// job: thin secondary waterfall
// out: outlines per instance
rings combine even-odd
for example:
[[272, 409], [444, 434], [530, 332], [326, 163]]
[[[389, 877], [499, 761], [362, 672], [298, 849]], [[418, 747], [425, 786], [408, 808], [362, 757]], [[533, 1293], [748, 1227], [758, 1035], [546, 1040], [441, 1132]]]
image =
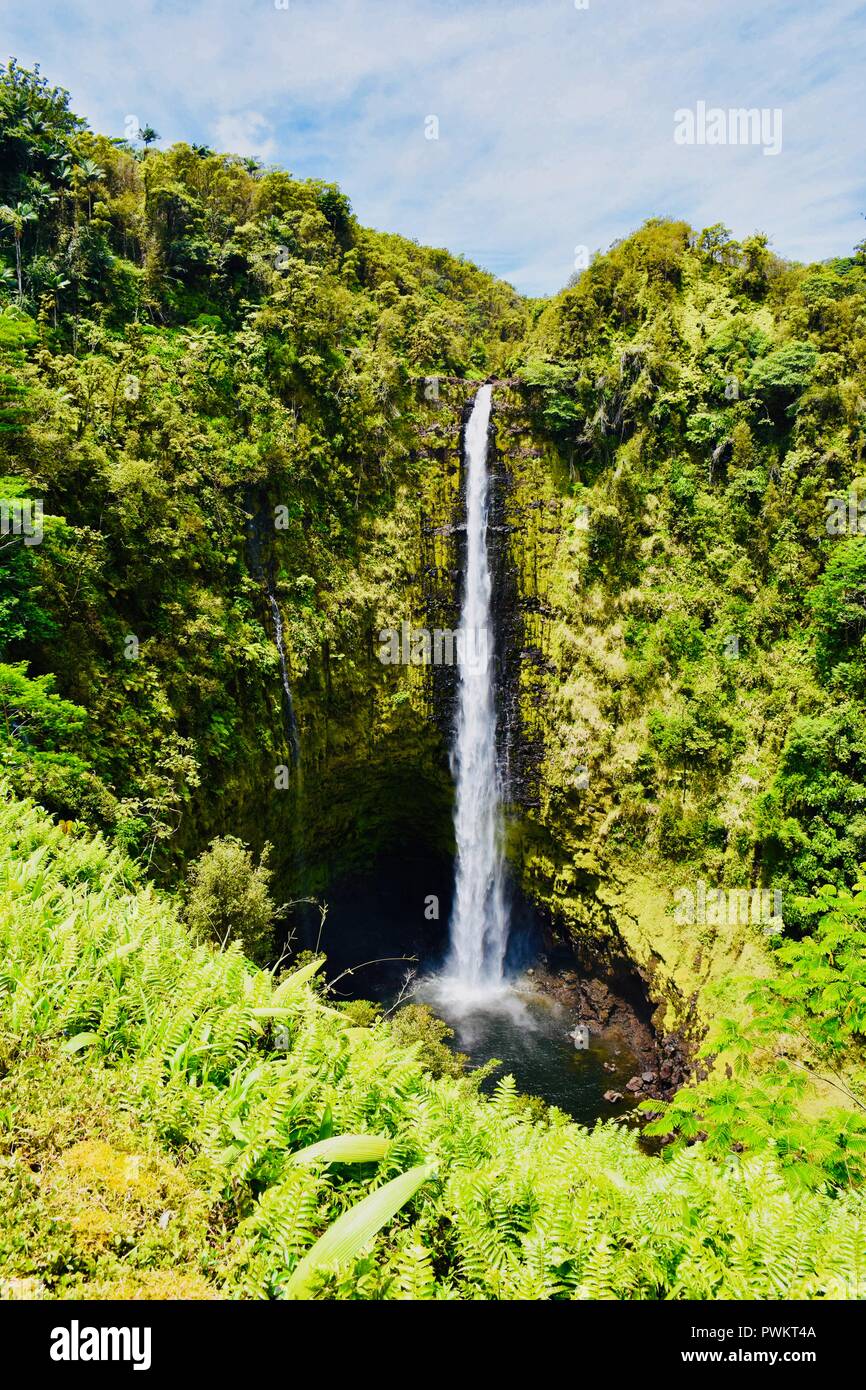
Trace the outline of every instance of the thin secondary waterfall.
[[292, 759], [293, 763], [297, 764], [299, 756], [299, 742], [297, 725], [289, 680], [282, 619], [272, 580], [268, 577], [266, 581], [267, 593], [274, 623], [275, 641], [279, 658], [286, 721], [289, 735]]
[[496, 697], [491, 656], [491, 577], [487, 554], [488, 506], [487, 444], [492, 388], [485, 384], [477, 393], [465, 434], [466, 541], [464, 581], [458, 650], [459, 672], [457, 721], [451, 758], [456, 784], [455, 829], [457, 853], [454, 904], [450, 928], [450, 953], [444, 973], [461, 994], [483, 993], [502, 985], [508, 927], [500, 830], [500, 788], [496, 749]]
[[291, 757], [293, 764], [298, 764], [300, 751], [299, 734], [290, 684], [282, 618], [276, 592], [274, 559], [266, 560], [264, 555], [266, 535], [270, 524], [267, 498], [261, 495], [257, 496], [253, 489], [248, 489], [246, 496], [247, 518], [247, 541], [250, 570], [263, 582], [273, 621], [275, 642], [279, 660], [282, 694], [282, 709], [284, 726], [289, 739]]

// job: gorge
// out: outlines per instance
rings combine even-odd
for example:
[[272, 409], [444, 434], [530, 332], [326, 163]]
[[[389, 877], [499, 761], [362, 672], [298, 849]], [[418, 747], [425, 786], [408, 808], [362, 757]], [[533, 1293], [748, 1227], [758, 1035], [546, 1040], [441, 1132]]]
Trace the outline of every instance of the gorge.
[[[529, 299], [466, 259], [361, 225], [339, 187], [186, 143], [139, 149], [88, 130], [60, 89], [13, 63], [0, 72], [0, 162], [12, 216], [0, 221], [2, 516], [40, 515], [40, 542], [5, 533], [0, 544], [0, 1145], [12, 1195], [0, 1223], [0, 1279], [33, 1280], [50, 1295], [232, 1297], [610, 1298], [831, 1297], [858, 1283], [862, 1240], [866, 731], [865, 540], [826, 522], [856, 512], [865, 457], [866, 252], [807, 266], [775, 256], [766, 237], [652, 217], [546, 299]], [[340, 1264], [308, 1260], [339, 1218], [396, 1181], [405, 1200]], [[474, 661], [403, 660], [404, 632], [462, 632]], [[748, 913], [680, 912], [709, 886], [730, 901], [770, 902], [775, 933]], [[568, 1037], [577, 1022], [590, 1029], [586, 1051]]]
[[[431, 1004], [454, 1029], [456, 1047], [478, 1066], [495, 1059], [509, 1068], [523, 1088], [585, 1121], [618, 1113], [635, 1096], [626, 1087], [630, 1081], [641, 1091], [641, 1073], [664, 1091], [657, 1074], [658, 1058], [645, 995], [636, 1010], [596, 980], [595, 1010], [583, 1004], [590, 1038], [578, 1052], [570, 1032], [579, 1017], [581, 995], [542, 967], [544, 932], [537, 914], [508, 881], [504, 852], [504, 804], [509, 790], [507, 739], [497, 736], [506, 691], [500, 638], [517, 614], [494, 610], [491, 568], [499, 570], [499, 597], [514, 590], [503, 520], [503, 469], [493, 483], [487, 474], [492, 388], [488, 383], [466, 402], [460, 445], [461, 469], [454, 534], [459, 540], [455, 597], [461, 614], [454, 649], [457, 658], [454, 709], [448, 742], [454, 786], [454, 892], [446, 897], [439, 882], [450, 861], [426, 861], [416, 844], [407, 847], [408, 864], [396, 871], [386, 857], [345, 889], [338, 883], [325, 890], [329, 913], [323, 931], [308, 911], [303, 939], [306, 946], [324, 946], [331, 975], [339, 982], [359, 975], [356, 990], [392, 1005], [414, 999]], [[447, 942], [438, 939], [425, 912], [425, 931], [419, 931], [422, 902], [447, 907]], [[434, 673], [436, 647], [428, 643], [423, 652]], [[405, 660], [415, 649], [405, 640], [409, 625], [401, 622]], [[490, 514], [501, 519], [496, 531], [490, 531]], [[418, 962], [408, 979], [405, 961]], [[512, 741], [511, 762], [521, 749]], [[599, 987], [604, 1008], [598, 1015]]]

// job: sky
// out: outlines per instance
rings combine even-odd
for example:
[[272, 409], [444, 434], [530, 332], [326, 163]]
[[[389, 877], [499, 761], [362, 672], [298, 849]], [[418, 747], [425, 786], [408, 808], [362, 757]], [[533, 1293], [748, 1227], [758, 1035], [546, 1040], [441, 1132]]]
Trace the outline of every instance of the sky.
[[[178, 139], [265, 160], [301, 176], [338, 181], [362, 223], [465, 255], [533, 296], [554, 293], [584, 261], [653, 216], [682, 217], [698, 229], [721, 221], [739, 237], [763, 230], [779, 255], [804, 261], [846, 254], [866, 235], [866, 162], [863, 157], [866, 3], [840, 0], [492, 0], [83, 0], [25, 4], [6, 1], [0, 27], [0, 56], [13, 56], [70, 90], [73, 109], [102, 134], [123, 136], [130, 120], [156, 127], [163, 147]], [[757, 107], [782, 138], [778, 153], [764, 152], [772, 143], [680, 143], [692, 112], [694, 137], [701, 132], [700, 102], [707, 111]]]

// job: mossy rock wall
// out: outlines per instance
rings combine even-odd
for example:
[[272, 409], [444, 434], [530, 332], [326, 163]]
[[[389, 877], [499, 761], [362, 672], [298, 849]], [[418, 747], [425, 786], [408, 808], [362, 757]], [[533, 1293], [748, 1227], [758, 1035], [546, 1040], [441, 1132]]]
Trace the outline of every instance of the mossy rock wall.
[[[694, 969], [695, 943], [669, 920], [670, 888], [658, 863], [627, 864], [609, 838], [623, 753], [618, 718], [618, 681], [624, 660], [614, 600], [606, 613], [585, 585], [588, 550], [585, 508], [567, 463], [539, 423], [533, 389], [510, 380], [495, 383], [492, 409], [490, 549], [494, 591], [494, 651], [500, 700], [500, 753], [506, 773], [508, 853], [521, 887], [547, 918], [552, 938], [571, 943], [581, 961], [618, 978], [636, 969], [659, 1008], [658, 1021], [673, 1029], [695, 1013], [695, 1001], [715, 968], [711, 944]], [[353, 560], [326, 576], [315, 595], [324, 613], [322, 641], [302, 656], [287, 645], [301, 759], [292, 764], [277, 680], [262, 688], [245, 761], [229, 774], [214, 798], [203, 798], [195, 830], [219, 833], [228, 824], [252, 844], [275, 843], [279, 890], [286, 895], [322, 894], [339, 874], [374, 862], [380, 851], [412, 846], [448, 853], [453, 847], [451, 815], [453, 792], [448, 756], [457, 675], [455, 666], [382, 662], [382, 632], [458, 627], [463, 536], [461, 442], [476, 383], [442, 379], [419, 428], [417, 485], [396, 487], [389, 505], [361, 522]], [[288, 604], [302, 559], [274, 532], [267, 558], [281, 605]], [[259, 504], [267, 516], [275, 500], [265, 493]]]
[[[617, 687], [623, 661], [616, 622], [597, 610], [598, 597], [590, 598], [584, 584], [588, 559], [587, 513], [571, 472], [538, 420], [534, 390], [510, 382], [495, 389], [493, 412], [496, 466], [502, 474], [508, 564], [516, 580], [516, 605], [509, 639], [520, 647], [517, 713], [510, 715], [518, 743], [508, 820], [508, 852], [521, 887], [546, 915], [554, 938], [570, 942], [583, 963], [620, 980], [636, 971], [658, 1007], [656, 1023], [668, 1029], [699, 1025], [695, 1006], [705, 975], [693, 969], [694, 945], [666, 912], [673, 898], [662, 868], [653, 862], [644, 867], [637, 893], [634, 867], [626, 865], [610, 838], [621, 752], [617, 747]], [[660, 913], [668, 928], [664, 935], [653, 930]], [[712, 949], [704, 954], [704, 966], [711, 969]]]
[[[475, 388], [472, 383], [442, 380], [437, 399], [427, 402], [418, 441], [418, 487], [398, 486], [389, 507], [363, 521], [353, 562], [330, 575], [323, 599], [329, 636], [306, 658], [304, 675], [291, 679], [301, 752], [297, 767], [285, 756], [282, 790], [274, 786], [277, 749], [273, 740], [259, 766], [260, 783], [249, 787], [248, 821], [258, 840], [269, 838], [277, 845], [281, 888], [295, 893], [321, 892], [336, 875], [374, 861], [379, 851], [412, 844], [447, 853], [452, 848], [452, 787], [447, 755], [456, 669], [417, 663], [382, 661], [387, 632], [403, 633], [457, 627], [459, 576], [456, 530], [459, 521], [461, 424]], [[272, 540], [278, 594], [291, 558], [281, 554], [279, 534]], [[271, 725], [280, 723], [275, 709]]]

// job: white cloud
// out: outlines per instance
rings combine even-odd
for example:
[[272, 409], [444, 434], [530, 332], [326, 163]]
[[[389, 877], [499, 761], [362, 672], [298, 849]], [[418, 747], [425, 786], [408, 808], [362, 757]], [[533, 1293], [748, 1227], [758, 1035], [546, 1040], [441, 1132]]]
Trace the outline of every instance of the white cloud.
[[[23, 63], [39, 58], [48, 77], [70, 88], [74, 104], [97, 128], [120, 135], [128, 111], [155, 125], [165, 139], [201, 140], [282, 163], [296, 173], [338, 179], [364, 222], [471, 255], [531, 292], [552, 292], [569, 278], [576, 243], [602, 248], [652, 215], [682, 216], [698, 226], [722, 220], [741, 236], [757, 228], [770, 232], [779, 253], [804, 259], [846, 253], [864, 233], [860, 79], [866, 30], [860, 0], [763, 0], [609, 0], [593, 0], [584, 12], [566, 0], [359, 0], [289, 0], [289, 10], [276, 10], [272, 0], [192, 0], [182, 9], [163, 0], [143, 0], [125, 9], [121, 25], [113, 0], [67, 0], [61, 11], [34, 6], [12, 18], [10, 47]], [[673, 143], [673, 112], [701, 100], [720, 106], [782, 107], [785, 145], [776, 159], [752, 147], [687, 147]], [[424, 140], [424, 119], [439, 116], [440, 139]]]
[[266, 162], [275, 158], [277, 148], [271, 123], [258, 111], [249, 110], [244, 112], [228, 113], [218, 116], [213, 124], [213, 146], [219, 150], [243, 156], [255, 156]]

